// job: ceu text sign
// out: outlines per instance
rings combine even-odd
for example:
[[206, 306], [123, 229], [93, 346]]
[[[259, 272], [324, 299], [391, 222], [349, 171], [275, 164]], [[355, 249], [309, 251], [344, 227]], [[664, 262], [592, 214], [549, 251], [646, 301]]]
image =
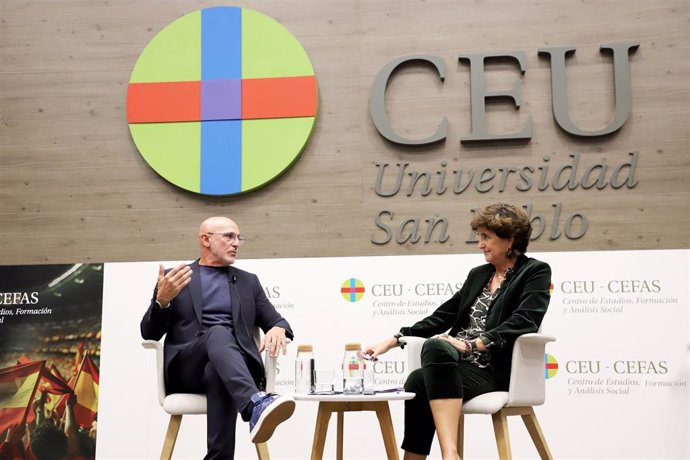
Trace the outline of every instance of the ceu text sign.
[[132, 137], [139, 151], [149, 165], [166, 180], [183, 189], [203, 195], [235, 195], [259, 188], [281, 175], [299, 156], [311, 133], [316, 119], [318, 103], [318, 88], [312, 65], [304, 49], [291, 33], [272, 18], [250, 9], [233, 7], [212, 7], [193, 12], [172, 22], [151, 40], [138, 59], [129, 82], [127, 101], [127, 117]]
[[[597, 190], [631, 190], [637, 186], [636, 170], [641, 154], [637, 148], [630, 148], [616, 156], [595, 161], [579, 152], [568, 153], [566, 161], [552, 162], [557, 154], [543, 155], [540, 160], [526, 164], [518, 159], [510, 163], [496, 164], [489, 155], [480, 166], [453, 165], [444, 157], [434, 169], [427, 161], [421, 165], [408, 161], [373, 161], [377, 177], [372, 188], [377, 196], [386, 198], [398, 195], [415, 199], [446, 194], [461, 195], [467, 191], [481, 194], [494, 193], [519, 196], [525, 193], [550, 193], [560, 198], [565, 192]], [[631, 79], [630, 56], [640, 47], [637, 41], [601, 44], [600, 51], [611, 55], [613, 67], [613, 110], [608, 122], [600, 129], [586, 130], [576, 125], [569, 112], [566, 72], [566, 59], [576, 51], [572, 46], [540, 48], [538, 54], [550, 59], [552, 113], [556, 125], [571, 136], [577, 147], [590, 145], [593, 140], [601, 139], [602, 143], [625, 124], [631, 112]], [[459, 55], [458, 60], [469, 64], [471, 131], [461, 137], [461, 143], [473, 145], [466, 152], [467, 158], [477, 157], [483, 142], [489, 150], [495, 147], [489, 142], [504, 141], [523, 144], [532, 139], [532, 114], [528, 115], [517, 131], [500, 134], [489, 130], [487, 119], [487, 102], [506, 101], [516, 109], [522, 105], [521, 80], [515, 80], [512, 88], [488, 92], [486, 85], [486, 65], [493, 61], [515, 64], [523, 76], [527, 69], [527, 56], [522, 50], [496, 53], [476, 53]], [[370, 92], [369, 109], [372, 122], [381, 136], [395, 145], [422, 147], [445, 141], [448, 137], [449, 123], [446, 117], [442, 117], [435, 131], [421, 138], [410, 138], [394, 130], [386, 110], [385, 98], [388, 85], [397, 70], [410, 63], [428, 65], [441, 81], [445, 81], [446, 67], [444, 60], [439, 56], [420, 54], [396, 58], [384, 65], [376, 76]], [[373, 244], [384, 245], [393, 242], [399, 244], [436, 243], [443, 244], [451, 240], [450, 220], [444, 215], [406, 216], [401, 220], [399, 213], [388, 207], [379, 211], [374, 218], [376, 233], [369, 239]], [[563, 236], [571, 240], [582, 238], [589, 228], [589, 219], [583, 210], [571, 211], [560, 201], [552, 202], [550, 211], [534, 209], [533, 202], [522, 203], [534, 228], [531, 241], [546, 235], [551, 242]], [[475, 232], [470, 232], [465, 243], [477, 243]], [[411, 151], [420, 156], [429, 151], [421, 148]], [[525, 149], [519, 148], [514, 153], [523, 153]], [[479, 209], [469, 209], [470, 214]]]
[[[588, 137], [603, 136], [614, 132], [621, 128], [627, 119], [630, 111], [630, 73], [629, 54], [640, 46], [637, 42], [623, 42], [602, 45], [599, 50], [613, 54], [614, 78], [614, 105], [613, 116], [604, 128], [592, 131], [587, 131], [576, 126], [569, 115], [566, 76], [566, 56], [574, 54], [575, 47], [553, 47], [540, 49], [538, 54], [550, 57], [551, 63], [552, 104], [554, 119], [561, 129], [575, 136]], [[503, 99], [513, 100], [516, 108], [521, 106], [520, 88], [517, 80], [510, 90], [494, 92], [487, 92], [485, 86], [485, 63], [489, 60], [511, 59], [517, 63], [522, 74], [526, 71], [526, 57], [523, 51], [516, 52], [463, 54], [458, 57], [460, 61], [467, 61], [470, 65], [472, 132], [467, 136], [461, 138], [461, 142], [508, 140], [529, 140], [532, 136], [532, 119], [531, 114], [518, 132], [506, 134], [495, 134], [488, 131], [486, 120], [486, 100]], [[448, 122], [445, 116], [441, 121], [437, 130], [431, 135], [422, 139], [408, 139], [394, 131], [386, 114], [384, 101], [386, 88], [393, 72], [404, 64], [417, 61], [431, 64], [435, 68], [441, 81], [445, 80], [446, 69], [444, 61], [440, 57], [431, 55], [413, 55], [395, 59], [383, 67], [376, 76], [371, 92], [370, 103], [370, 113], [375, 126], [382, 136], [392, 142], [404, 145], [424, 145], [443, 140], [447, 137]]]

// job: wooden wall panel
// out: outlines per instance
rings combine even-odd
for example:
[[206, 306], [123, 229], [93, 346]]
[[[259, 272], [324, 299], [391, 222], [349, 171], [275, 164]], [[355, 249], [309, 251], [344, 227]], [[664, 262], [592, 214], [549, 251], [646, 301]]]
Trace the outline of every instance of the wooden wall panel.
[[[555, 202], [562, 205], [561, 225], [567, 214], [580, 213], [588, 217], [588, 232], [580, 239], [549, 239], [550, 228], [530, 246], [539, 251], [572, 250], [688, 248], [689, 184], [688, 180], [689, 114], [689, 4], [683, 0], [649, 1], [433, 1], [291, 0], [238, 1], [232, 4], [256, 9], [280, 21], [299, 39], [312, 60], [319, 83], [320, 107], [315, 130], [301, 157], [288, 172], [263, 189], [237, 197], [205, 198], [181, 190], [161, 179], [140, 157], [130, 137], [125, 114], [126, 87], [136, 59], [151, 38], [171, 21], [196, 9], [227, 3], [190, 1], [114, 1], [68, 0], [59, 2], [0, 0], [0, 264], [189, 259], [196, 257], [195, 233], [201, 220], [216, 213], [233, 217], [251, 240], [242, 250], [243, 258], [454, 253], [474, 252], [474, 245], [466, 243], [470, 209], [498, 200], [530, 205], [549, 219]], [[384, 197], [375, 194], [376, 163], [408, 162], [411, 171], [455, 170], [549, 165], [552, 169], [570, 161], [569, 155], [577, 153], [583, 166], [602, 161], [613, 167], [627, 160], [629, 151], [640, 152], [634, 189], [516, 191], [510, 176], [505, 191], [451, 193]], [[631, 56], [632, 106], [630, 118], [616, 134], [592, 140], [578, 139], [559, 130], [552, 117], [549, 60], [538, 57], [538, 48], [571, 45], [578, 49], [567, 63], [571, 118], [582, 129], [598, 129], [608, 122], [613, 106], [611, 58], [599, 53], [600, 44], [625, 41], [638, 41], [641, 47]], [[527, 69], [522, 77], [510, 60], [486, 67], [487, 90], [504, 90], [519, 78], [523, 104], [519, 112], [506, 103], [488, 106], [487, 123], [493, 133], [516, 131], [531, 113], [534, 137], [527, 143], [465, 145], [459, 141], [471, 131], [469, 66], [457, 61], [460, 53], [525, 51]], [[410, 65], [396, 73], [387, 90], [386, 108], [395, 129], [409, 137], [423, 137], [433, 132], [444, 115], [451, 126], [446, 141], [422, 148], [399, 147], [382, 139], [369, 117], [369, 94], [375, 75], [390, 59], [417, 53], [442, 56], [448, 71], [442, 84], [428, 66]], [[408, 218], [446, 217], [450, 223], [447, 242], [373, 244], [384, 235], [373, 221], [381, 210], [393, 210], [396, 224]]]

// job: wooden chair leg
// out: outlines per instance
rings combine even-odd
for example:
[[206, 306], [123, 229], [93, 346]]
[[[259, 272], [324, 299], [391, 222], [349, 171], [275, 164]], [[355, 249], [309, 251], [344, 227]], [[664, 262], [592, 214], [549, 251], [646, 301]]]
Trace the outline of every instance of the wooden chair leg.
[[552, 456], [545, 439], [535, 414], [533, 408], [529, 408], [528, 412], [522, 416], [523, 421], [542, 460], [553, 460], [553, 456]]
[[459, 420], [458, 428], [457, 443], [457, 450], [458, 454], [461, 459], [464, 457], [464, 414], [461, 414]]
[[170, 460], [173, 452], [180, 426], [181, 425], [182, 415], [171, 415], [169, 422], [163, 447], [160, 458], [162, 460]]
[[265, 443], [256, 443], [255, 446], [257, 453], [258, 459], [261, 460], [270, 460], [270, 457], [268, 449], [267, 443], [263, 442]]
[[507, 417], [502, 410], [493, 414], [492, 415], [493, 424], [499, 457], [500, 460], [511, 460], [512, 456], [510, 447], [510, 443], [508, 431]]

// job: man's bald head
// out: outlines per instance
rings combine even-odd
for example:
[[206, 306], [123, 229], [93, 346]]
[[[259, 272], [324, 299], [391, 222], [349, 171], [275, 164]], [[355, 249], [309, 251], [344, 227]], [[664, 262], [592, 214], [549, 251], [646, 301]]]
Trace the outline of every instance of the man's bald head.
[[201, 223], [199, 230], [199, 236], [205, 233], [214, 232], [224, 231], [223, 229], [229, 226], [237, 227], [237, 224], [229, 218], [221, 216], [215, 216], [208, 218]]
[[200, 264], [212, 266], [228, 266], [235, 262], [240, 241], [235, 237], [229, 238], [230, 235], [239, 235], [239, 229], [236, 223], [232, 220], [226, 217], [218, 216], [208, 218], [202, 222], [199, 228]]

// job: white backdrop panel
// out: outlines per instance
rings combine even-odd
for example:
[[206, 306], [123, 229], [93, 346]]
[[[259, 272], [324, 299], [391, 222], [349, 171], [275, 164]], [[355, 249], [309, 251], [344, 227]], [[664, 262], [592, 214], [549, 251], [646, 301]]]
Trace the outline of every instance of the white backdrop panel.
[[[688, 458], [688, 291], [690, 250], [533, 254], [552, 265], [554, 290], [551, 305], [542, 330], [559, 338], [547, 351], [558, 364], [558, 372], [547, 381], [547, 403], [536, 410], [554, 457], [577, 459]], [[484, 262], [481, 255], [419, 256], [238, 260], [237, 267], [257, 273], [274, 305], [290, 322], [296, 334], [295, 343], [313, 343], [317, 369], [338, 369], [345, 342], [373, 343], [424, 317], [459, 288], [471, 268]], [[140, 348], [139, 321], [148, 304], [156, 278], [158, 262], [105, 264], [98, 456], [104, 459], [158, 458], [168, 420], [156, 400], [153, 352]], [[272, 459], [304, 459], [309, 457], [316, 413], [316, 403], [301, 402], [292, 419], [281, 426], [269, 443]], [[350, 413], [345, 416], [345, 458], [378, 459], [386, 457], [374, 413]], [[467, 417], [466, 452], [467, 458], [497, 458], [490, 417]], [[184, 417], [174, 458], [203, 458], [205, 447], [205, 416]], [[396, 349], [385, 355], [376, 368], [376, 382], [383, 384], [403, 383], [406, 372], [404, 352]], [[519, 419], [510, 422], [514, 458], [536, 458], [536, 453]], [[293, 391], [295, 344], [280, 361], [278, 392]], [[238, 423], [236, 459], [256, 458], [246, 424]], [[340, 287], [354, 277], [366, 289], [360, 300], [352, 302], [343, 297]], [[403, 403], [390, 403], [398, 444], [403, 438]], [[332, 419], [324, 457], [335, 458], [335, 419]], [[430, 458], [441, 458], [436, 442]], [[163, 262], [168, 268], [176, 262]]]

